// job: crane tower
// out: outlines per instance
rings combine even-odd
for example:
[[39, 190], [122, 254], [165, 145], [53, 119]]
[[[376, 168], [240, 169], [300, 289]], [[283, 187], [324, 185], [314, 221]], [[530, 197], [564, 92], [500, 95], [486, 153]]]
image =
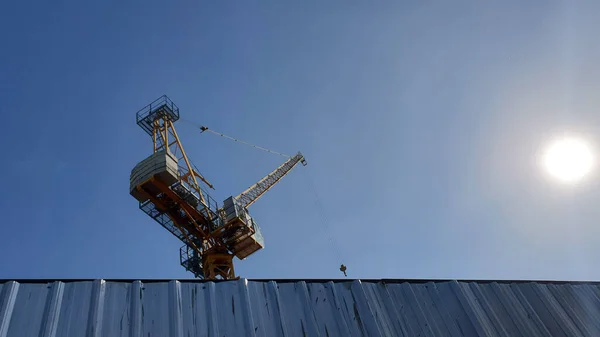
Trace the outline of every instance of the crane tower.
[[180, 250], [180, 263], [187, 270], [192, 272], [196, 277], [206, 279], [236, 279], [233, 263], [234, 256], [242, 260], [264, 247], [264, 241], [257, 223], [246, 209], [299, 163], [307, 164], [300, 151], [259, 181], [237, 196], [225, 199], [221, 207], [207, 192], [207, 188], [214, 188], [194, 167], [185, 152], [174, 126], [175, 122], [180, 118], [179, 109], [165, 94], [159, 98], [136, 113], [137, 124], [152, 138], [153, 153], [134, 167], [130, 176], [130, 193], [139, 203], [139, 208], [184, 243]]

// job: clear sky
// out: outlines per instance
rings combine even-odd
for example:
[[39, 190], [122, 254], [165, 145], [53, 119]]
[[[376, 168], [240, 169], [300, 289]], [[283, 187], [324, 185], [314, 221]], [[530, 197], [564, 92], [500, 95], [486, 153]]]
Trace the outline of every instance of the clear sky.
[[[0, 5], [0, 99], [2, 154], [0, 208], [0, 278], [191, 278], [179, 264], [179, 241], [138, 209], [136, 201], [128, 194], [130, 169], [152, 152], [152, 141], [135, 123], [135, 111], [165, 93], [180, 107], [182, 117], [245, 140], [289, 154], [301, 149], [310, 165], [297, 168], [250, 208], [266, 239], [266, 248], [236, 265], [236, 272], [246, 278], [338, 278], [340, 262], [346, 264], [351, 278], [600, 279], [600, 197], [600, 175], [593, 173], [583, 183], [568, 186], [549, 179], [538, 167], [540, 152], [548, 141], [566, 132], [584, 136], [596, 150], [600, 148], [600, 57], [598, 1], [504, 1], [486, 5], [476, 1], [440, 2], [404, 1], [349, 3], [345, 1], [253, 2], [95, 1], [8, 1]], [[216, 189], [212, 194], [217, 201], [240, 192], [280, 164], [282, 158], [194, 130], [189, 124], [176, 124], [188, 154]]]

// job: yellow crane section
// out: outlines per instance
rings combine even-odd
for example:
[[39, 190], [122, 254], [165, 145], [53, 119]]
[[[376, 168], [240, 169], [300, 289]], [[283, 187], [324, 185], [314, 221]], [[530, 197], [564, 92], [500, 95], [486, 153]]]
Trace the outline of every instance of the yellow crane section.
[[214, 187], [194, 167], [185, 152], [174, 126], [179, 117], [179, 108], [164, 94], [158, 99], [140, 110], [136, 115], [137, 123], [152, 139], [154, 153], [137, 164], [131, 172], [130, 179], [130, 193], [139, 203], [139, 208], [185, 244], [180, 250], [180, 264], [197, 277], [211, 280], [236, 278], [233, 263], [233, 256], [243, 259], [265, 246], [258, 226], [246, 208], [253, 203], [299, 163], [306, 165], [304, 157], [299, 153], [288, 160], [260, 181], [236, 197], [228, 197], [221, 208], [199, 183], [204, 183], [209, 189]]

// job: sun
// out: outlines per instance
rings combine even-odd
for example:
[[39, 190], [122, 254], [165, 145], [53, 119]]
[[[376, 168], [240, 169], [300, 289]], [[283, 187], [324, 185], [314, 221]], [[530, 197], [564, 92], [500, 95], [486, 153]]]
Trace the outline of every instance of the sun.
[[582, 140], [574, 138], [563, 138], [553, 142], [546, 150], [544, 158], [544, 166], [550, 175], [565, 183], [574, 183], [579, 181], [591, 171], [593, 164], [593, 157], [592, 152], [587, 144]]

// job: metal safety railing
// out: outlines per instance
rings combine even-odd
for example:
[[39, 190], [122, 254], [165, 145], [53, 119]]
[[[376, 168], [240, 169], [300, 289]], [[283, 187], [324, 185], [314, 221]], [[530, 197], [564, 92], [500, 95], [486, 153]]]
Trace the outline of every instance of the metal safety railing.
[[153, 122], [161, 117], [175, 122], [179, 119], [179, 109], [165, 94], [141, 109], [136, 114], [136, 121], [139, 126], [150, 135], [152, 135], [153, 129]]

